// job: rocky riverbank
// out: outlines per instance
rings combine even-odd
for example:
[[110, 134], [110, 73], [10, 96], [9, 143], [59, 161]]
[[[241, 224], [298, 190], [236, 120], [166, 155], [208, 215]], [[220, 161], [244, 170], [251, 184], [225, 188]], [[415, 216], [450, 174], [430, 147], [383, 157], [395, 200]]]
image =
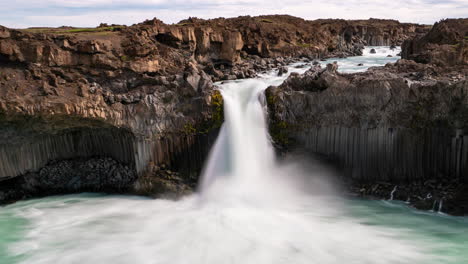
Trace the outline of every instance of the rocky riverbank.
[[[284, 149], [299, 148], [322, 155], [338, 164], [344, 171], [346, 186], [361, 195], [388, 199], [395, 186], [394, 198], [409, 201], [418, 208], [429, 209], [443, 201], [442, 211], [460, 215], [468, 214], [468, 206], [466, 193], [468, 177], [468, 80], [468, 48], [464, 45], [468, 30], [468, 19], [440, 21], [427, 35], [403, 43], [403, 53], [405, 58], [420, 58], [420, 54], [430, 54], [429, 61], [400, 60], [384, 67], [374, 67], [363, 73], [341, 74], [337, 71], [337, 65], [330, 64], [325, 68], [316, 65], [302, 75], [292, 74], [281, 86], [269, 88], [266, 93], [270, 115], [272, 136], [279, 147]], [[440, 42], [436, 42], [432, 36], [437, 36]], [[433, 47], [419, 50], [415, 47]]]
[[[217, 134], [217, 130], [222, 121], [222, 98], [213, 88], [214, 81], [253, 77], [259, 72], [283, 66], [300, 58], [313, 59], [359, 55], [363, 45], [382, 45], [401, 44], [404, 40], [418, 36], [428, 31], [429, 27], [384, 20], [354, 21], [334, 20], [307, 21], [288, 16], [265, 16], [210, 20], [190, 19], [175, 25], [167, 25], [156, 19], [150, 20], [130, 27], [102, 25], [95, 29], [80, 30], [72, 28], [15, 30], [4, 28], [0, 29], [0, 86], [0, 120], [2, 124], [0, 141], [0, 176], [2, 180], [0, 200], [7, 201], [41, 195], [82, 191], [106, 191], [158, 195], [166, 193], [184, 193], [193, 188], [206, 155]], [[419, 69], [415, 74], [426, 72]]]
[[155, 18], [132, 26], [109, 25], [103, 24], [96, 28], [35, 28], [16, 30], [0, 26], [0, 202], [51, 194], [84, 191], [103, 191], [160, 195], [167, 192], [184, 193], [194, 187], [199, 171], [223, 121], [222, 98], [213, 85], [214, 81], [254, 77], [257, 73], [288, 64], [301, 58], [310, 60], [334, 56], [360, 55], [362, 45], [381, 45], [400, 44], [405, 40], [426, 32], [429, 26], [401, 23], [391, 20], [364, 20], [360, 21], [328, 20], [309, 21], [289, 16], [263, 16], [205, 20], [192, 18], [170, 26]]

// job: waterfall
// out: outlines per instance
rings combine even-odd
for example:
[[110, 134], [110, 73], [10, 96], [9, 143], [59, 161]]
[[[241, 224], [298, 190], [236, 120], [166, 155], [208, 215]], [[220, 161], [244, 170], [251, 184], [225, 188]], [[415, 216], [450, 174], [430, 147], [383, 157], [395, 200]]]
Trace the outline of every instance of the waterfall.
[[393, 200], [394, 198], [394, 194], [396, 191], [398, 186], [396, 185], [393, 189], [390, 194], [390, 199], [388, 200]]
[[438, 213], [442, 213], [443, 205], [443, 199], [440, 199], [439, 202]]
[[230, 186], [245, 190], [249, 188], [251, 182], [260, 181], [262, 176], [274, 166], [274, 150], [269, 140], [264, 110], [259, 99], [263, 95], [263, 91], [267, 88], [267, 82], [258, 80], [251, 80], [243, 83], [231, 83], [227, 84], [220, 89], [224, 100], [225, 108], [225, 123], [222, 128], [218, 139], [211, 154], [205, 171], [202, 176], [201, 189], [202, 193], [209, 192], [211, 187], [219, 185], [220, 181], [229, 181]]
[[[424, 251], [424, 247], [412, 241], [403, 241], [404, 234], [399, 231], [366, 224], [347, 210], [354, 210], [340, 198], [333, 195], [333, 188], [326, 183], [332, 174], [310, 160], [297, 162], [297, 159], [277, 161], [268, 133], [263, 91], [271, 85], [279, 85], [288, 75], [279, 77], [272, 73], [259, 78], [228, 82], [218, 86], [224, 100], [225, 122], [211, 151], [201, 177], [198, 192], [177, 201], [160, 199], [152, 200], [134, 198], [106, 197], [99, 200], [88, 200], [84, 197], [82, 202], [68, 202], [58, 201], [49, 207], [41, 206], [25, 212], [19, 207], [19, 213], [28, 215], [28, 219], [34, 224], [34, 230], [12, 247], [14, 254], [21, 255], [26, 252], [24, 263], [46, 264], [55, 262], [66, 263], [164, 263], [182, 264], [243, 263], [247, 264], [306, 263], [318, 264], [361, 263], [385, 264], [402, 263], [429, 263], [433, 258]], [[290, 67], [288, 73], [307, 70]]]

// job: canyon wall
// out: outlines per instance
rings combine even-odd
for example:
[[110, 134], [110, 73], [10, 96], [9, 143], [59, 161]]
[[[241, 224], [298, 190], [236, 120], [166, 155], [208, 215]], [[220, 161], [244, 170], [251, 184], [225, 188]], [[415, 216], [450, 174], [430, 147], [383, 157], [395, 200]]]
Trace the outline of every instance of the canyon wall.
[[361, 21], [327, 20], [308, 21], [290, 16], [263, 16], [205, 20], [191, 18], [169, 26], [156, 18], [133, 26], [105, 25], [85, 29], [65, 27], [55, 28], [35, 28], [16, 30], [0, 26], [0, 202], [40, 195], [81, 191], [115, 191], [157, 195], [166, 192], [182, 192], [195, 187], [199, 171], [223, 120], [222, 98], [213, 85], [215, 81], [252, 77], [261, 72], [293, 62], [300, 57], [319, 58], [360, 54], [362, 45], [396, 44], [427, 30], [427, 26], [401, 23], [389, 20], [365, 20]]
[[[270, 114], [270, 127], [272, 136], [279, 148], [297, 148], [321, 155], [336, 162], [344, 170], [345, 181], [356, 188], [355, 192], [386, 198], [395, 186], [399, 185], [398, 199], [414, 201], [420, 208], [429, 209], [435, 202], [446, 201], [447, 210], [456, 214], [468, 214], [466, 191], [468, 180], [468, 84], [466, 78], [468, 71], [466, 61], [459, 60], [441, 63], [442, 59], [428, 63], [419, 63], [409, 60], [402, 59], [394, 64], [389, 64], [384, 67], [374, 67], [363, 73], [341, 74], [336, 71], [336, 65], [330, 64], [324, 69], [317, 65], [302, 75], [292, 74], [281, 86], [269, 88], [266, 93]], [[453, 35], [452, 20], [439, 22], [427, 35]], [[456, 43], [463, 43], [466, 35], [467, 20], [461, 20], [465, 26], [465, 32], [456, 31]], [[467, 47], [460, 45], [464, 50], [452, 49], [445, 58], [452, 58], [466, 53]], [[409, 44], [416, 40], [409, 40], [404, 46], [403, 53], [413, 54]]]
[[409, 59], [422, 63], [427, 63], [436, 64], [441, 66], [468, 65], [468, 50], [467, 46], [468, 36], [468, 19], [464, 19], [455, 19], [443, 20], [436, 23], [432, 29], [427, 34], [406, 40], [403, 44], [402, 51], [402, 58]]

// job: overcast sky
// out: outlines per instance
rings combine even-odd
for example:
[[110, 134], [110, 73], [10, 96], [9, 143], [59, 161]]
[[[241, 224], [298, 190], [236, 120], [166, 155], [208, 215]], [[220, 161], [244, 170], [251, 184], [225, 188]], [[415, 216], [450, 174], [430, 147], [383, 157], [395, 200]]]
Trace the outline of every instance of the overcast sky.
[[327, 18], [362, 19], [373, 18], [390, 18], [399, 20], [403, 22], [413, 22], [431, 24], [443, 18], [451, 18], [468, 17], [468, 0], [348, 0], [344, 1], [332, 0], [289, 0], [201, 0], [197, 1], [193, 0], [0, 0], [0, 5], [3, 11], [0, 17], [0, 24], [8, 27], [19, 28], [35, 26], [63, 26], [95, 27], [102, 22], [129, 25], [156, 17], [167, 23], [175, 23], [190, 16], [202, 18], [231, 17], [243, 15], [288, 14], [308, 19]]

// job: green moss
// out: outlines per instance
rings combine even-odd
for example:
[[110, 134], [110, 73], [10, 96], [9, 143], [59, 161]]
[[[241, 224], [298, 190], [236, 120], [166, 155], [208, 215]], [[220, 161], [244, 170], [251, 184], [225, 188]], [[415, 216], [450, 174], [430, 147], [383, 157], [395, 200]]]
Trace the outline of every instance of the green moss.
[[211, 118], [195, 124], [189, 123], [185, 124], [182, 132], [188, 135], [199, 134], [206, 134], [216, 129], [220, 128], [224, 121], [224, 108], [222, 95], [219, 91], [215, 90], [211, 96]]
[[274, 122], [270, 122], [270, 135], [275, 143], [281, 145], [281, 146], [285, 146], [290, 145], [291, 141], [288, 135], [288, 131], [291, 126], [290, 124], [284, 121], [273, 121]]
[[184, 133], [188, 135], [196, 134], [197, 132], [197, 130], [192, 123], [188, 123], [184, 125], [183, 132]]
[[267, 103], [268, 107], [271, 107], [276, 103], [277, 97], [274, 95], [269, 94], [266, 98], [267, 99]]
[[[273, 141], [277, 144], [281, 146], [286, 147], [292, 143], [290, 138], [288, 135], [293, 126], [289, 123], [283, 120], [277, 120], [275, 115], [270, 115], [269, 124], [269, 129], [270, 135]], [[266, 97], [268, 108], [272, 114], [273, 112], [274, 114], [278, 99], [278, 97], [273, 93], [268, 93], [267, 91]]]
[[311, 46], [311, 44], [307, 43], [297, 43], [296, 45], [303, 48], [310, 48]]
[[220, 127], [224, 121], [224, 113], [223, 100], [222, 96], [220, 92], [216, 90], [213, 94], [211, 98], [211, 102], [213, 109], [213, 114], [212, 118], [214, 127]]
[[132, 58], [126, 55], [123, 55], [120, 57], [121, 61], [126, 62], [133, 60], [132, 59]]
[[90, 119], [78, 116], [59, 114], [61, 115], [46, 115], [40, 114], [32, 116], [14, 113], [6, 113], [0, 111], [0, 127], [4, 126], [5, 127], [9, 126], [26, 131], [31, 131], [39, 133], [57, 133], [63, 130], [78, 128], [109, 128], [113, 126], [101, 118]]
[[453, 48], [458, 48], [460, 45], [460, 43], [455, 44], [451, 45]]
[[199, 128], [198, 132], [201, 133], [208, 133], [213, 130], [218, 129], [221, 127], [224, 121], [224, 103], [223, 98], [221, 94], [218, 90], [214, 90], [211, 96], [211, 112], [212, 114], [210, 119], [202, 123]]

